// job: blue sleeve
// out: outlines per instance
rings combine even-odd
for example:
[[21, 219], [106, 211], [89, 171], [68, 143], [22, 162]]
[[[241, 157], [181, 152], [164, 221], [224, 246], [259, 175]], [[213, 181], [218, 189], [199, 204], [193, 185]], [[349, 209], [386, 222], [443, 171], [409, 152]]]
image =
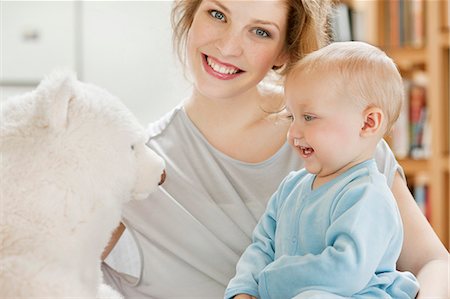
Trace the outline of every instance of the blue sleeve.
[[275, 251], [275, 236], [277, 212], [283, 198], [282, 193], [285, 184], [288, 179], [288, 176], [281, 184], [276, 193], [275, 192], [269, 201], [264, 214], [263, 214], [253, 232], [252, 239], [252, 244], [248, 246], [237, 263], [235, 276], [229, 283], [225, 293], [225, 298], [231, 298], [239, 294], [248, 294], [259, 298], [258, 285], [260, 272], [269, 264], [273, 262]]
[[[378, 191], [380, 189], [368, 183], [349, 189], [337, 200], [330, 216], [331, 222], [326, 234], [325, 249], [317, 255], [309, 254], [302, 256], [282, 256], [265, 268], [259, 278], [259, 292], [262, 298], [291, 298], [301, 292], [312, 288], [326, 291], [345, 296], [349, 296], [363, 289], [373, 276], [393, 237], [401, 228], [401, 223], [395, 208], [389, 201], [395, 202], [392, 198], [381, 198], [392, 195]], [[388, 188], [380, 188], [384, 191]]]

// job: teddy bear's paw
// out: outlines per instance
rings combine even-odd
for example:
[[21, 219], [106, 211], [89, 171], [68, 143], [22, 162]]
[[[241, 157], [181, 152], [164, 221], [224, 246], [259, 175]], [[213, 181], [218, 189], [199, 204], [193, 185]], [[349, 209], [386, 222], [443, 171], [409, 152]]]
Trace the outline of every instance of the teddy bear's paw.
[[119, 293], [113, 289], [109, 286], [105, 284], [101, 284], [98, 289], [97, 299], [123, 299], [123, 296]]

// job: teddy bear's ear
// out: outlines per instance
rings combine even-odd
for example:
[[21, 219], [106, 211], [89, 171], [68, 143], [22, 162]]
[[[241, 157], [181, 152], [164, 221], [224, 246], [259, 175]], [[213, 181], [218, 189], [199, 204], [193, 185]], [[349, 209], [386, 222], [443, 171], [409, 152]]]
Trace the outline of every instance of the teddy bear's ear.
[[75, 97], [75, 90], [76, 78], [74, 74], [69, 72], [54, 72], [45, 78], [39, 85], [36, 90], [36, 113], [35, 117], [38, 126], [51, 128], [57, 130], [65, 128], [68, 121], [69, 102]]

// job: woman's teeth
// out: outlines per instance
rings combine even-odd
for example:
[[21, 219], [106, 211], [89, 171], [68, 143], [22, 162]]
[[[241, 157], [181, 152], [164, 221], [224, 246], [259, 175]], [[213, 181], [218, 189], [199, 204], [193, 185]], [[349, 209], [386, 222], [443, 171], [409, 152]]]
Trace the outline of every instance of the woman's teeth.
[[214, 63], [208, 56], [207, 59], [207, 64], [215, 71], [222, 74], [236, 74], [239, 70], [239, 69], [231, 67], [227, 67]]

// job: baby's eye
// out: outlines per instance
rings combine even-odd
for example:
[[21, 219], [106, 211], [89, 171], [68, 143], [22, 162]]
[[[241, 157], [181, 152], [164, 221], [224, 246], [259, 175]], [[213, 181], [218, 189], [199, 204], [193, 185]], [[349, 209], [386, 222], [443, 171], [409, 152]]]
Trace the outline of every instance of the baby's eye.
[[304, 115], [304, 116], [305, 121], [311, 121], [315, 118], [313, 116], [309, 115]]
[[209, 12], [212, 17], [217, 19], [221, 21], [225, 21], [225, 15], [221, 12], [217, 10], [210, 10]]
[[254, 32], [257, 36], [265, 38], [270, 37], [270, 36], [269, 32], [266, 31], [260, 28], [256, 28], [255, 30], [254, 28]]
[[134, 145], [131, 145], [131, 150], [133, 151], [135, 147]]

